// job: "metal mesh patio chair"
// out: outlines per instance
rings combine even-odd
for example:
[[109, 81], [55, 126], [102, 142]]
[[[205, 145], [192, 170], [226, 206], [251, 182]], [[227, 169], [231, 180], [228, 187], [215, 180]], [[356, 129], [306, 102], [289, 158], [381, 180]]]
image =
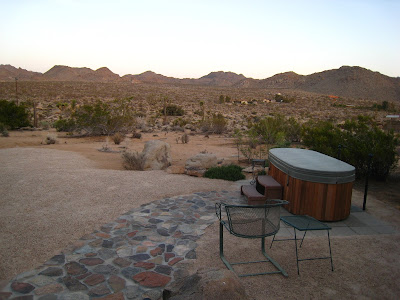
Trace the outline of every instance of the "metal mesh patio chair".
[[[239, 277], [272, 274], [281, 273], [287, 277], [287, 273], [282, 269], [280, 265], [269, 256], [267, 254], [265, 250], [265, 237], [274, 235], [279, 231], [280, 225], [280, 207], [289, 203], [283, 200], [276, 200], [268, 199], [264, 205], [230, 205], [222, 203], [216, 203], [216, 213], [220, 221], [220, 257], [229, 270], [234, 271], [233, 265], [267, 262], [271, 262], [276, 267], [277, 271], [259, 273], [243, 274], [238, 274]], [[225, 257], [223, 251], [223, 226], [227, 229], [230, 234], [243, 238], [261, 238], [261, 250], [266, 259], [266, 260], [243, 262], [229, 263]], [[222, 214], [224, 210], [227, 214]]]

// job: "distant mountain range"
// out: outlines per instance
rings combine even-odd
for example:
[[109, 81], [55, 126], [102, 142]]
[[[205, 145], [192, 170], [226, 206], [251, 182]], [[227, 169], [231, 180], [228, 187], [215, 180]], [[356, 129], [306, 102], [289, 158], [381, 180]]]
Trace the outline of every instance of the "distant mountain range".
[[300, 75], [294, 72], [281, 73], [265, 79], [256, 79], [248, 78], [243, 75], [230, 72], [213, 72], [197, 79], [180, 79], [166, 76], [149, 71], [136, 75], [125, 75], [121, 77], [105, 67], [95, 70], [88, 68], [76, 68], [57, 65], [44, 73], [34, 72], [8, 65], [0, 65], [0, 81], [13, 81], [17, 78], [22, 81], [75, 81], [98, 82], [120, 82], [166, 84], [182, 84], [245, 88], [255, 88], [297, 90], [361, 99], [369, 99], [379, 101], [400, 101], [400, 78], [391, 77], [360, 67], [343, 66], [338, 69], [329, 70], [308, 75]]

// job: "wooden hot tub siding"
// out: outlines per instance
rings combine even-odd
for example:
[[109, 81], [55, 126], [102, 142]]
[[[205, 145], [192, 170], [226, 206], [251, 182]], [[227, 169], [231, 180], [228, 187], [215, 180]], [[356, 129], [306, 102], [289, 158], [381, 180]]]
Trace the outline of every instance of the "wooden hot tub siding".
[[351, 201], [353, 182], [338, 184], [328, 184], [305, 181], [291, 177], [276, 167], [272, 164], [270, 164], [269, 173], [275, 180], [283, 186], [283, 199], [291, 202], [284, 207], [290, 212], [297, 215], [309, 215], [321, 221], [337, 221], [342, 220], [348, 217], [350, 213]]

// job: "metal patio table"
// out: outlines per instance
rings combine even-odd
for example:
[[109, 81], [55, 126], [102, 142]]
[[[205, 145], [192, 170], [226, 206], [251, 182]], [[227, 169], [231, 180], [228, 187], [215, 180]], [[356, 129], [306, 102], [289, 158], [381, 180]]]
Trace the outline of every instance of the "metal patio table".
[[[279, 217], [283, 222], [289, 226], [293, 227], [295, 239], [275, 239], [275, 234], [270, 247], [271, 248], [274, 241], [282, 241], [293, 240], [295, 241], [295, 245], [298, 276], [299, 274], [299, 261], [313, 260], [324, 259], [330, 259], [332, 272], [334, 271], [332, 258], [332, 254], [330, 240], [329, 230], [332, 228], [312, 217], [305, 215], [295, 215], [293, 216], [285, 216]], [[297, 237], [296, 230], [300, 231], [304, 231], [304, 234], [301, 240], [300, 249], [302, 245], [307, 232], [307, 231], [320, 230], [326, 230], [328, 239], [329, 249], [329, 256], [325, 257], [299, 258], [298, 255]]]

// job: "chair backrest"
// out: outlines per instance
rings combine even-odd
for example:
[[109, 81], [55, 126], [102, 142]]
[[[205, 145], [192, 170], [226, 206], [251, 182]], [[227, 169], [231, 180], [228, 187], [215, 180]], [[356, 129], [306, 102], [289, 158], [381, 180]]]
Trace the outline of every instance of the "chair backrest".
[[226, 204], [225, 208], [228, 220], [225, 224], [226, 224], [231, 234], [241, 237], [250, 238], [257, 238], [264, 237], [276, 234], [280, 227], [280, 207], [288, 203], [287, 201], [281, 200], [268, 199], [266, 204], [257, 206], [249, 205], [230, 205]]

